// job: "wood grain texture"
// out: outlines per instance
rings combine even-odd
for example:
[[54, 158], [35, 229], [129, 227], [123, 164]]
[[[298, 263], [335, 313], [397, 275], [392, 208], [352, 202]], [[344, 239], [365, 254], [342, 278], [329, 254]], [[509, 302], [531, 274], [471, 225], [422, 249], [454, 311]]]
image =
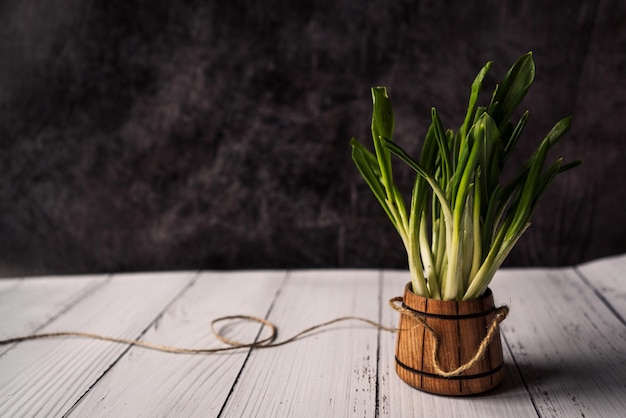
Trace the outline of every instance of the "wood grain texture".
[[[505, 370], [505, 379], [497, 388], [482, 395], [473, 397], [451, 397], [437, 396], [416, 390], [402, 381], [395, 373], [394, 354], [396, 334], [382, 333], [380, 343], [379, 372], [379, 412], [381, 417], [438, 417], [442, 418], [457, 417], [483, 418], [488, 417], [498, 418], [505, 417], [532, 417], [537, 415], [533, 406], [532, 401], [519, 375], [510, 352], [505, 348], [504, 352]], [[386, 301], [392, 297], [401, 295], [405, 285], [410, 279], [408, 272], [385, 270], [383, 276], [381, 296], [385, 305], [382, 311], [382, 323], [388, 326], [396, 326], [398, 322], [398, 314], [390, 308], [386, 308]], [[502, 303], [502, 298], [495, 292], [496, 307]]]
[[[92, 292], [108, 280], [107, 276], [76, 276], [72, 277], [47, 277], [10, 279], [0, 280], [0, 318], [11, 318], [11, 320], [0, 321], [0, 338], [16, 337], [34, 332]], [[0, 353], [8, 348], [4, 346], [0, 348]]]
[[[292, 417], [375, 416], [376, 402], [377, 350], [379, 330], [369, 325], [351, 322], [336, 325], [313, 334], [291, 344], [270, 350], [254, 350], [224, 410], [223, 417]], [[355, 315], [378, 320], [379, 308], [378, 287], [379, 273], [375, 271], [323, 271], [300, 271], [291, 273], [273, 306], [269, 319], [280, 327], [281, 338], [286, 338], [310, 326], [345, 315]]]
[[571, 269], [527, 269], [519, 270], [499, 271], [492, 285], [493, 291], [510, 304], [511, 312], [502, 325], [502, 329], [538, 411], [544, 417], [570, 416], [603, 417], [623, 416], [626, 406], [626, 327], [580, 277]]
[[[60, 416], [70, 409], [111, 366], [128, 350], [128, 346], [101, 341], [88, 340], [79, 338], [60, 338], [47, 340], [23, 342], [3, 355], [0, 360], [0, 416], [15, 417], [23, 416], [34, 417]], [[195, 274], [187, 273], [115, 275], [107, 284], [80, 301], [41, 330], [41, 332], [68, 331], [83, 331], [125, 338], [138, 338], [155, 320], [169, 303], [186, 287], [192, 282]]]
[[[71, 412], [70, 417], [119, 417], [123, 416], [142, 417], [208, 417], [217, 416], [247, 358], [249, 349], [229, 353], [205, 355], [184, 355], [170, 354], [133, 347], [90, 391]], [[183, 347], [197, 347], [208, 348], [224, 346], [209, 331], [209, 321], [219, 316], [232, 315], [243, 313], [261, 317], [265, 316], [278, 288], [285, 276], [285, 272], [233, 272], [229, 273], [203, 273], [145, 334], [142, 340]], [[229, 333], [227, 328], [222, 330], [227, 337], [245, 342], [253, 342], [259, 331], [259, 325], [248, 326], [235, 322]]]
[[[620, 276], [626, 257], [616, 257], [569, 269], [500, 269], [491, 285], [496, 307], [506, 303], [512, 310], [501, 326], [506, 377], [500, 386], [482, 395], [470, 397], [435, 396], [412, 388], [396, 375], [394, 358], [397, 335], [359, 322], [338, 323], [285, 346], [217, 355], [179, 355], [78, 338], [61, 338], [20, 343], [0, 355], [0, 417], [74, 416], [78, 417], [173, 416], [370, 417], [486, 418], [517, 417], [620, 417], [626, 409], [626, 329], [615, 297], [625, 290]], [[210, 347], [217, 343], [208, 334], [208, 322], [217, 316], [242, 313], [266, 316], [279, 326], [279, 342], [309, 326], [347, 315], [359, 315], [396, 328], [399, 314], [386, 305], [389, 298], [400, 295], [409, 279], [409, 272], [388, 270], [304, 270], [294, 271], [175, 273], [116, 275], [106, 277], [28, 279], [0, 282], [0, 329], [30, 328], [31, 318], [41, 318], [40, 331], [85, 331], [179, 346]], [[258, 334], [259, 324], [223, 323], [220, 329], [229, 338], [246, 340]]]
[[606, 258], [581, 265], [576, 269], [603, 299], [614, 312], [625, 324], [626, 314], [626, 286], [623, 285], [626, 281], [626, 255], [617, 256]]
[[435, 394], [465, 396], [485, 392], [497, 386], [504, 378], [503, 358], [500, 334], [498, 328], [491, 339], [484, 354], [468, 369], [462, 372], [457, 376], [441, 377], [440, 373], [451, 372], [470, 362], [477, 353], [481, 344], [487, 337], [488, 331], [496, 315], [493, 294], [489, 292], [479, 299], [464, 301], [450, 301], [434, 300], [414, 294], [409, 283], [405, 288], [402, 306], [412, 310], [418, 317], [403, 313], [400, 318], [396, 349], [396, 371], [399, 377], [408, 384], [418, 389]]

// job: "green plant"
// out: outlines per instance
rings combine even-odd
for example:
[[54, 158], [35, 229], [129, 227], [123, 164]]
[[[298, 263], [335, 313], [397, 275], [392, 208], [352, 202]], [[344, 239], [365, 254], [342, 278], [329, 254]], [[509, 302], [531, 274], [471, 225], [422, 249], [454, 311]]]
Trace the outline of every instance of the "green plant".
[[[391, 103], [385, 87], [372, 87], [373, 113], [371, 126], [374, 148], [374, 154], [354, 138], [351, 142], [354, 162], [401, 237], [407, 252], [413, 292], [419, 295], [443, 300], [465, 300], [477, 298], [484, 292], [498, 269], [529, 225], [532, 212], [548, 186], [558, 174], [579, 165], [579, 160], [565, 165], [560, 158], [544, 169], [547, 153], [570, 128], [571, 118], [564, 118], [554, 126], [520, 170], [508, 182], [503, 183], [502, 172], [525, 126], [529, 112], [524, 112], [514, 125], [512, 117], [534, 80], [535, 67], [531, 52], [518, 59], [495, 89], [487, 107], [478, 106], [478, 98], [484, 78], [493, 63], [489, 61], [480, 71], [472, 84], [468, 108], [461, 126], [457, 131], [445, 130], [435, 108], [431, 112], [431, 123], [424, 140], [419, 161], [413, 158], [393, 141], [394, 121]], [[392, 153], [417, 172], [408, 207], [393, 178]]]

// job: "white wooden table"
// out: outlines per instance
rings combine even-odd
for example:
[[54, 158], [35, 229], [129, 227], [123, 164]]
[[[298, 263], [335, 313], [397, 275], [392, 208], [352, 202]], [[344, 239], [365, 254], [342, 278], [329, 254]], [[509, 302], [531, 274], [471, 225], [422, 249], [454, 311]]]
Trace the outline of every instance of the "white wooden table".
[[[625, 417], [626, 409], [626, 255], [564, 269], [516, 269], [499, 271], [492, 285], [497, 304], [508, 304], [512, 310], [502, 326], [507, 377], [501, 386], [487, 394], [468, 398], [454, 398], [429, 395], [408, 387], [394, 372], [395, 334], [357, 322], [340, 323], [284, 346], [208, 355], [169, 354], [133, 346], [74, 337], [28, 341], [0, 347], [0, 417], [101, 417], [349, 417]], [[409, 273], [384, 270], [324, 270], [316, 271], [185, 272], [0, 279], [0, 339], [32, 333], [59, 331], [82, 331], [186, 347], [221, 347], [207, 327], [211, 319], [224, 315], [247, 314], [267, 318], [279, 326], [279, 341], [311, 325], [345, 315], [363, 316], [392, 327], [397, 325], [398, 313], [387, 307], [388, 298], [401, 294]], [[223, 332], [232, 338], [253, 340], [259, 332], [259, 325], [229, 324]]]

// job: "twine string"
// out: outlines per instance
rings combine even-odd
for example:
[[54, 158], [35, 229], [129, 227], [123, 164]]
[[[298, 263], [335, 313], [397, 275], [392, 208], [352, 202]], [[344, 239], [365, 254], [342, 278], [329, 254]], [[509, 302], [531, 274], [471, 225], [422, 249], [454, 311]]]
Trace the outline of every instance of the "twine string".
[[[157, 344], [136, 339], [130, 339], [113, 337], [92, 333], [76, 331], [65, 331], [34, 334], [0, 340], [0, 346], [33, 340], [60, 337], [80, 337], [136, 346], [163, 352], [178, 354], [210, 354], [236, 350], [246, 348], [268, 348], [277, 347], [291, 343], [298, 339], [319, 329], [344, 321], [358, 321], [366, 323], [384, 331], [395, 332], [395, 328], [387, 327], [379, 323], [365, 318], [353, 316], [344, 316], [308, 327], [289, 338], [279, 342], [274, 342], [278, 334], [278, 329], [274, 323], [260, 317], [245, 315], [232, 315], [217, 318], [211, 321], [210, 328], [213, 335], [227, 347], [209, 348], [188, 348]], [[215, 327], [216, 323], [237, 319], [258, 323], [269, 329], [270, 333], [268, 337], [249, 343], [242, 342], [230, 339], [222, 335]]]
[[[213, 335], [227, 346], [215, 348], [188, 348], [157, 344], [136, 339], [117, 338], [93, 333], [74, 331], [66, 331], [34, 334], [0, 340], [0, 346], [32, 340], [59, 337], [80, 337], [140, 347], [168, 353], [181, 354], [210, 354], [231, 351], [246, 348], [268, 348], [277, 347], [291, 343], [308, 334], [336, 323], [347, 321], [357, 321], [366, 323], [380, 330], [395, 332], [399, 330], [365, 318], [354, 316], [344, 316], [311, 326], [282, 341], [275, 342], [278, 332], [276, 325], [270, 321], [259, 317], [246, 315], [231, 315], [217, 318], [211, 321], [210, 328]], [[432, 360], [436, 373], [444, 377], [450, 377], [458, 375], [471, 367], [483, 356], [498, 326], [505, 318], [508, 313], [508, 307], [504, 306], [498, 308], [485, 337], [482, 341], [475, 355], [465, 364], [454, 370], [447, 372], [441, 369], [437, 357], [441, 339], [437, 332], [417, 313], [395, 303], [404, 301], [402, 297], [395, 297], [389, 300], [389, 305], [399, 313], [408, 315], [417, 320], [418, 324], [409, 329], [422, 325], [431, 334], [434, 340], [434, 348], [432, 352]], [[260, 323], [263, 328], [268, 328], [270, 333], [268, 337], [249, 343], [242, 342], [224, 337], [216, 328], [216, 324], [230, 320], [241, 320]]]
[[431, 352], [431, 361], [436, 373], [442, 377], [452, 377], [457, 376], [469, 369], [482, 359], [500, 323], [505, 319], [508, 314], [509, 310], [508, 306], [501, 306], [495, 309], [496, 313], [488, 328], [486, 335], [482, 340], [475, 355], [469, 360], [455, 369], [450, 371], [444, 371], [441, 367], [438, 358], [438, 353], [441, 343], [441, 336], [427, 323], [425, 319], [416, 312], [402, 306], [397, 305], [397, 302], [403, 302], [403, 298], [399, 296], [390, 299], [389, 304], [391, 308], [402, 314], [407, 315], [416, 320], [419, 324], [425, 328], [432, 337], [434, 341], [434, 346]]

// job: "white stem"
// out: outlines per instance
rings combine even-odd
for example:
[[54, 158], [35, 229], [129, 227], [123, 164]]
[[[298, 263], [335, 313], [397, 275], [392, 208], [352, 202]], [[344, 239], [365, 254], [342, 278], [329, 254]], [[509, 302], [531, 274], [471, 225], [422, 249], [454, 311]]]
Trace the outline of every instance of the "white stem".
[[439, 279], [436, 275], [435, 268], [435, 263], [433, 259], [433, 255], [430, 249], [427, 234], [426, 217], [425, 213], [422, 213], [419, 231], [419, 240], [420, 244], [419, 246], [422, 259], [424, 266], [424, 273], [431, 297], [437, 299], [441, 299], [439, 288]]

